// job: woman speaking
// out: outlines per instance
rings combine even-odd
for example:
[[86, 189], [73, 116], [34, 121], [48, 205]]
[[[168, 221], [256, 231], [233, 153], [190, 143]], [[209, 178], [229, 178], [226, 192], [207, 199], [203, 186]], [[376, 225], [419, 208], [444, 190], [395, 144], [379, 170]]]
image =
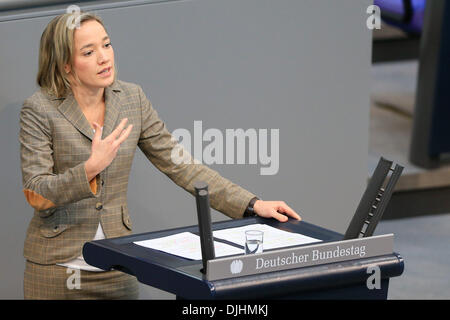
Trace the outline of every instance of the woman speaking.
[[[203, 180], [209, 184], [211, 207], [232, 218], [240, 218], [252, 214], [287, 222], [288, 216], [299, 219], [298, 215], [282, 201], [262, 201], [250, 192], [233, 183], [206, 166], [195, 162], [174, 163], [171, 159], [171, 151], [177, 143], [166, 128], [139, 85], [117, 80], [112, 41], [99, 16], [89, 13], [79, 13], [75, 18], [73, 14], [62, 14], [51, 20], [41, 36], [37, 80], [40, 89], [24, 102], [20, 115], [21, 163], [24, 195], [34, 211], [26, 236], [24, 251], [26, 262], [24, 277], [24, 299], [136, 299], [138, 295], [137, 278], [118, 271], [104, 271], [88, 265], [82, 258], [83, 243], [93, 240], [130, 235], [132, 226], [127, 206], [127, 185], [135, 151], [138, 146], [151, 163], [178, 185], [194, 195], [194, 181]], [[73, 269], [80, 270], [80, 287], [74, 290], [68, 287], [67, 283]], [[73, 27], [74, 17], [79, 25]]]

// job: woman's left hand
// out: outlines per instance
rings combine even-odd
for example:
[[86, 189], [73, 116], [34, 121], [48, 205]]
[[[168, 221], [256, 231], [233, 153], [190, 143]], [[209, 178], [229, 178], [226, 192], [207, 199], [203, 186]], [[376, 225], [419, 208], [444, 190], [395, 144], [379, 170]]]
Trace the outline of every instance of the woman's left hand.
[[281, 222], [286, 222], [289, 216], [298, 220], [301, 220], [301, 217], [283, 201], [269, 201], [257, 200], [254, 204], [253, 208], [255, 213], [259, 216], [266, 218], [274, 218]]

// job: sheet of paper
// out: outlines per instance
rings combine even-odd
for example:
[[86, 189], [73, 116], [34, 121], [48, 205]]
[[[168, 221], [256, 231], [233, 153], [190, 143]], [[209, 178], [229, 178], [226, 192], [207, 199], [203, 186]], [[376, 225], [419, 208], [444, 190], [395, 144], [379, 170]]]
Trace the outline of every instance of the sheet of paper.
[[[160, 238], [134, 242], [135, 244], [149, 248], [154, 249], [178, 256], [189, 259], [196, 260], [202, 260], [201, 250], [200, 237], [190, 232], [183, 232], [181, 233]], [[214, 241], [215, 256], [220, 257], [239, 254], [243, 254], [244, 250], [220, 242]]]
[[213, 231], [213, 236], [219, 239], [223, 239], [242, 246], [245, 246], [245, 230], [258, 230], [263, 231], [263, 250], [272, 249], [305, 244], [317, 242], [321, 242], [322, 240], [291, 232], [284, 231], [264, 224], [254, 224], [246, 226]]

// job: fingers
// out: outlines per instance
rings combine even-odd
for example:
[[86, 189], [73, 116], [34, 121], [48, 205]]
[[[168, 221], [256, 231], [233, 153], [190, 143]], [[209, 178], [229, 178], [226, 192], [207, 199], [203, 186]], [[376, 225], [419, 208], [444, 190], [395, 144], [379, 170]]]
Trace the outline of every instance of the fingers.
[[285, 203], [283, 202], [281, 202], [278, 208], [278, 212], [285, 213], [289, 216], [298, 220], [301, 220], [301, 217], [291, 208]]
[[288, 221], [289, 217], [299, 220], [302, 218], [291, 208], [283, 201], [264, 201], [260, 205], [257, 211], [255, 207], [255, 212], [260, 216], [269, 218], [270, 217], [274, 218], [280, 222], [284, 222]]
[[124, 141], [125, 141], [131, 132], [133, 126], [131, 123], [126, 129], [122, 131], [120, 135], [115, 142], [119, 145]]
[[285, 215], [278, 213], [274, 208], [272, 212], [272, 217], [276, 219], [281, 222], [286, 222], [288, 219], [289, 218]]
[[129, 119], [125, 118], [121, 120], [121, 121], [114, 131], [107, 137], [107, 139], [111, 139], [115, 140], [119, 137], [122, 132], [124, 128], [126, 123], [128, 120]]

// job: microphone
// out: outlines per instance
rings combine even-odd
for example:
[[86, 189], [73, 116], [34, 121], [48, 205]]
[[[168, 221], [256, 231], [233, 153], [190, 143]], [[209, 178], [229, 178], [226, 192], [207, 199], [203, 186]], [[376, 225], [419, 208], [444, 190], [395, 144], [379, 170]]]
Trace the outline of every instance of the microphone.
[[208, 186], [206, 182], [202, 181], [198, 181], [194, 183], [197, 211], [199, 230], [201, 247], [203, 267], [201, 270], [202, 273], [206, 274], [207, 265], [207, 261], [215, 258], [215, 254], [214, 245], [211, 226], [211, 218], [209, 198]]

